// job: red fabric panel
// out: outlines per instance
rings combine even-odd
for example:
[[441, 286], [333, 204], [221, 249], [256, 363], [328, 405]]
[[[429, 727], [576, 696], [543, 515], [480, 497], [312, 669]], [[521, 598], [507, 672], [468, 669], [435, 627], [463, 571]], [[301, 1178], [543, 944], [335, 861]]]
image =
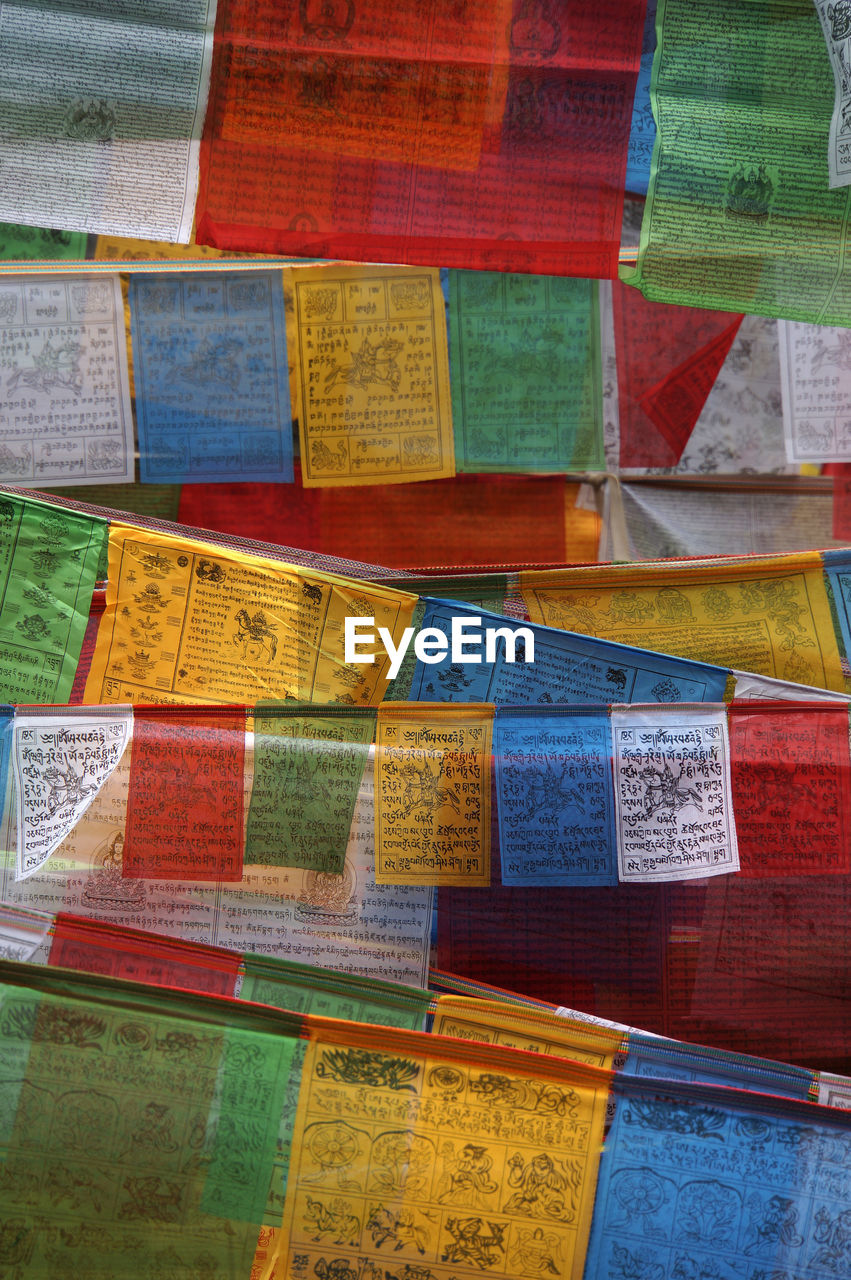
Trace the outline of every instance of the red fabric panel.
[[81, 705], [83, 701], [85, 687], [95, 647], [100, 618], [104, 609], [104, 597], [102, 591], [96, 591], [93, 597], [74, 680], [68, 699], [69, 704]]
[[847, 922], [851, 905], [851, 876], [830, 874], [754, 880], [737, 874], [691, 882], [599, 888], [506, 888], [499, 883], [498, 829], [493, 818], [493, 883], [488, 889], [441, 888], [438, 915], [438, 963], [441, 969], [615, 1021], [681, 1039], [847, 1073], [851, 1070], [851, 994], [847, 966]]
[[[665, 1017], [663, 978], [664, 918], [659, 909], [664, 886], [622, 886], [593, 889], [507, 887], [501, 884], [497, 804], [491, 804], [492, 883], [489, 888], [440, 887], [438, 913], [438, 964], [442, 969], [559, 1005], [662, 1031]], [[619, 1016], [627, 1008], [633, 1011], [626, 1020]]]
[[[662, 1032], [665, 1020], [663, 972], [662, 886], [620, 886], [606, 889], [510, 888], [494, 884], [488, 889], [441, 888], [438, 915], [438, 961], [441, 968], [568, 1007]], [[491, 871], [497, 871], [498, 863], [494, 858]]]
[[144, 707], [135, 709], [125, 846], [123, 852], [123, 874], [129, 878], [174, 879], [233, 882], [241, 880], [243, 861], [243, 776], [245, 714], [243, 708], [177, 708], [159, 709]]
[[438, 916], [438, 965], [461, 975], [672, 1037], [847, 1073], [851, 1068], [851, 994], [847, 965], [847, 923], [851, 906], [851, 878], [837, 874], [760, 879], [731, 875], [700, 882], [607, 888], [508, 889], [499, 885], [477, 890], [441, 889]]
[[763, 877], [829, 873], [846, 875], [851, 869], [851, 849], [849, 845], [849, 811], [851, 807], [848, 706], [783, 702], [778, 704], [752, 703], [732, 704], [729, 709], [729, 726], [732, 792], [742, 876]]
[[220, 0], [210, 97], [202, 146], [196, 239], [222, 247], [285, 254], [599, 277], [616, 275], [627, 146], [646, 0], [610, 0], [605, 6], [563, 5], [540, 0], [396, 0], [271, 3], [265, 0]]
[[186, 484], [182, 489], [177, 519], [180, 524], [274, 544], [317, 551], [319, 544], [319, 493], [314, 490], [306, 490], [301, 487], [299, 469], [296, 463], [295, 484], [255, 483]]
[[321, 546], [326, 554], [339, 555], [396, 568], [562, 562], [565, 557], [565, 483], [562, 477], [521, 477], [472, 475], [405, 486], [374, 486], [320, 490]]
[[735, 338], [743, 318], [738, 316], [718, 336], [685, 360], [642, 395], [640, 403], [641, 408], [667, 442], [679, 460]]
[[832, 534], [833, 538], [840, 541], [845, 540], [851, 541], [851, 464], [838, 463], [826, 465], [823, 469], [824, 474], [833, 474], [833, 527]]
[[60, 914], [55, 919], [49, 964], [170, 988], [177, 988], [216, 995], [233, 996], [242, 956], [218, 949], [121, 928]]
[[848, 966], [848, 921], [851, 910], [851, 879], [845, 875], [776, 877], [758, 880], [735, 875], [718, 877], [708, 882], [693, 997], [690, 1039], [845, 1073], [851, 1068], [851, 984]]
[[620, 427], [620, 466], [625, 467], [665, 467], [677, 464], [738, 330], [742, 317], [720, 312], [649, 302], [637, 289], [614, 282], [613, 302]]

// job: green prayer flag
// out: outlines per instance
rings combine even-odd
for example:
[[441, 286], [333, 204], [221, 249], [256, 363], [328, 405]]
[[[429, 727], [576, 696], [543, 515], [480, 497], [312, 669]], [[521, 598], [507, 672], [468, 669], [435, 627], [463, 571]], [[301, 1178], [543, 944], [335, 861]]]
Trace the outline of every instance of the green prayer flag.
[[40, 228], [0, 222], [0, 261], [81, 260], [86, 258], [87, 237], [85, 233]]
[[450, 270], [449, 309], [451, 391], [458, 471], [476, 472], [566, 472], [603, 469], [602, 389], [597, 281], [520, 274]]
[[254, 774], [246, 836], [245, 863], [295, 867], [324, 873], [341, 874], [357, 796], [374, 733], [375, 712], [341, 707], [304, 707], [299, 704], [259, 702], [254, 714]]
[[[181, 486], [176, 484], [132, 484], [81, 485], [72, 487], [51, 487], [51, 493], [80, 503], [109, 508], [118, 511], [171, 522], [177, 522], [181, 490]], [[105, 539], [97, 571], [97, 579], [106, 579], [108, 566], [108, 541]]]
[[107, 522], [101, 518], [0, 492], [0, 702], [66, 703], [72, 687], [88, 618], [99, 558], [107, 535]]
[[297, 1012], [422, 1031], [424, 1018], [432, 997], [429, 991], [356, 975], [352, 975], [276, 958], [247, 954], [242, 958], [245, 972], [239, 998]]
[[851, 189], [829, 190], [828, 143], [834, 92], [832, 72], [813, 0], [714, 0], [710, 5], [687, 0], [659, 0], [657, 15], [658, 44], [650, 93], [657, 126], [650, 190], [642, 227], [637, 269], [622, 271], [622, 278], [653, 300], [809, 321], [827, 325], [851, 325], [851, 266], [847, 258]]
[[[203, 1212], [226, 1218], [262, 1224], [273, 1187], [279, 1182], [282, 1151], [289, 1146], [295, 1112], [284, 1105], [289, 1093], [297, 1095], [303, 1052], [295, 1039], [277, 1040], [237, 1028], [225, 1032], [221, 1066], [212, 1110], [215, 1115], [214, 1135], [201, 1205]], [[263, 1115], [257, 1116], [257, 1103], [262, 1099]]]
[[98, 977], [0, 961], [0, 1190], [3, 1204], [2, 1261], [4, 1272], [38, 1280], [84, 1275], [87, 1280], [131, 1280], [143, 1276], [248, 1276], [257, 1241], [258, 1211], [270, 1184], [284, 1089], [289, 1085], [302, 1022], [283, 1013]]

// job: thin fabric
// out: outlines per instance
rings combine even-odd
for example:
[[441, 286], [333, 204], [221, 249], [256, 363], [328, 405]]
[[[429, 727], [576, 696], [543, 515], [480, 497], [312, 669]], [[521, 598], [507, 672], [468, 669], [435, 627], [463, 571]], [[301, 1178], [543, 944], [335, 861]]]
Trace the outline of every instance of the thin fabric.
[[[731, 703], [630, 706], [386, 704], [377, 710], [267, 703], [250, 708], [146, 707], [132, 708], [26, 709], [13, 720], [15, 790], [1, 812], [10, 828], [17, 823], [16, 883], [43, 871], [58, 876], [90, 848], [95, 815], [105, 809], [118, 827], [103, 858], [116, 900], [139, 901], [145, 898], [144, 881], [172, 881], [223, 886], [255, 879], [282, 893], [302, 878], [345, 877], [353, 822], [370, 760], [375, 757], [379, 884], [486, 883], [490, 795], [490, 723], [494, 723], [494, 760], [500, 845], [505, 883], [579, 885], [690, 879], [739, 871], [734, 800], [742, 806], [743, 873], [753, 877], [847, 872], [846, 835], [850, 816], [847, 702], [756, 700]], [[41, 888], [34, 889], [33, 904], [49, 901]], [[88, 885], [84, 895], [96, 902], [100, 895]]]
[[135, 373], [141, 482], [194, 483], [208, 481], [293, 480], [291, 425], [283, 299], [279, 272], [249, 272], [131, 275], [129, 293]]
[[[426, 598], [423, 625], [447, 637], [446, 655], [432, 654], [428, 663], [418, 660], [412, 674], [411, 697], [425, 702], [564, 703], [579, 705], [642, 702], [717, 702], [723, 700], [728, 674], [725, 669], [597, 639], [559, 630], [558, 626], [520, 625], [516, 620], [452, 600]], [[481, 634], [496, 630], [493, 659], [479, 640], [469, 639], [464, 649], [472, 658], [460, 663], [452, 659], [453, 618], [462, 621], [469, 638]]]
[[[834, 325], [851, 324], [851, 279], [846, 251], [850, 190], [829, 188], [828, 146], [834, 94], [833, 75], [813, 0], [718, 0], [710, 5], [684, 0], [658, 0], [658, 43], [651, 92], [658, 132], [637, 270], [623, 275], [650, 299]], [[845, 5], [835, 4], [835, 34], [842, 35]]]
[[351, 823], [375, 728], [375, 710], [348, 708], [324, 708], [324, 715], [297, 714], [298, 704], [260, 703], [254, 714], [254, 774], [245, 841], [247, 863], [296, 866], [322, 873], [342, 874]]
[[[851, 627], [844, 593], [851, 599], [851, 575], [847, 574], [848, 553], [827, 551], [691, 562], [670, 561], [661, 565], [609, 565], [521, 575], [521, 590], [532, 620], [567, 630], [576, 630], [605, 639], [724, 665], [792, 682], [846, 691], [837, 631], [841, 632], [846, 653], [851, 645]], [[837, 608], [832, 612], [825, 581], [831, 581]]]
[[[132, 735], [133, 707], [115, 707], [113, 714], [95, 711], [53, 714], [37, 709], [29, 715], [24, 708], [15, 714], [13, 729], [13, 754], [15, 775], [17, 822], [17, 879], [22, 879], [38, 871], [78, 822], [118, 764]], [[5, 796], [5, 770], [0, 791]]]
[[726, 313], [663, 305], [645, 300], [635, 289], [613, 283], [613, 308], [617, 367], [621, 468], [665, 467], [678, 464], [713, 385], [735, 339], [741, 320]]
[[285, 274], [293, 373], [292, 394], [299, 424], [302, 483], [307, 487], [388, 484], [452, 477], [455, 469], [444, 300], [438, 271], [394, 267], [326, 265], [289, 271]]
[[[639, 1077], [673, 1079], [756, 1088], [762, 1093], [805, 1101], [813, 1099], [819, 1084], [819, 1100], [829, 1105], [824, 1072], [680, 1041], [599, 1021], [564, 1008], [553, 1008], [500, 990], [429, 972], [432, 989], [456, 986], [473, 994], [434, 994], [430, 991], [265, 956], [236, 953], [64, 914], [55, 916], [0, 907], [0, 938], [37, 948], [31, 962], [210, 994], [233, 995], [239, 977], [239, 999], [297, 1012], [418, 1030], [426, 1028], [433, 1034], [529, 1050], [612, 1069], [614, 1055], [618, 1053], [623, 1074]], [[828, 1087], [833, 1090], [850, 1082], [833, 1076]], [[49, 929], [53, 942], [41, 946]]]
[[4, 1069], [0, 1087], [0, 1139], [2, 1192], [6, 1216], [2, 1258], [5, 1272], [42, 1280], [51, 1275], [85, 1275], [93, 1280], [122, 1279], [160, 1272], [165, 1258], [172, 1273], [247, 1277], [273, 1176], [278, 1120], [298, 1049], [299, 1019], [270, 1011], [260, 1016], [245, 1005], [202, 1003], [197, 996], [131, 986], [117, 989], [111, 981], [19, 966], [5, 968], [0, 1033]]
[[656, 0], [648, 0], [645, 21], [639, 71], [633, 108], [625, 183], [627, 191], [646, 196], [650, 180], [652, 156], [656, 133], [650, 98], [650, 86], [653, 60], [656, 43], [655, 23], [656, 19]]
[[620, 884], [615, 888], [532, 886], [517, 889], [499, 881], [499, 861], [494, 859], [490, 889], [440, 888], [438, 947], [442, 965], [465, 976], [587, 1011], [594, 1016], [676, 1037], [822, 1067], [835, 1062], [841, 1071], [851, 1053], [851, 990], [847, 977], [847, 916], [851, 903], [847, 875], [813, 870], [805, 864], [799, 872], [755, 879], [744, 875], [727, 875], [681, 883]]
[[311, 256], [602, 277], [615, 275], [631, 113], [642, 42], [645, 0], [618, 0], [596, 8], [532, 0], [475, 0], [461, 6], [449, 0], [388, 0], [368, 5], [233, 0], [219, 9], [197, 212], [197, 239], [223, 247]]
[[[730, 1275], [791, 1274], [810, 1280], [844, 1275], [849, 1212], [848, 1112], [799, 1101], [806, 1074], [718, 1055], [717, 1068], [736, 1086], [749, 1077], [760, 1093], [673, 1078], [641, 1079], [662, 1064], [692, 1076], [702, 1055], [674, 1045], [639, 1043], [650, 1072], [612, 1077], [609, 1067], [621, 1036], [615, 1031], [492, 1001], [440, 1000], [434, 1023], [453, 1040], [386, 1025], [391, 993], [374, 985], [375, 1026], [348, 1022], [2, 961], [0, 1132], [4, 1201], [15, 1230], [4, 1234], [4, 1258], [27, 1278], [78, 1273], [100, 1280], [158, 1273], [164, 1258], [179, 1273], [300, 1277], [419, 1280], [416, 1270], [468, 1279], [482, 1275], [624, 1275], [700, 1275], [720, 1259]], [[602, 1134], [611, 1087], [617, 1104], [604, 1147]], [[398, 999], [393, 1012], [407, 1028], [417, 1016]]]
[[[551, 1260], [550, 1274], [581, 1276], [594, 1197], [609, 1073], [537, 1054], [344, 1024], [327, 1024], [307, 1048], [294, 1127], [287, 1199], [277, 1248], [284, 1274], [332, 1278], [435, 1275], [471, 1280], [486, 1271], [507, 1276], [529, 1274], [530, 1261]], [[325, 1225], [330, 1205], [342, 1241], [331, 1255]], [[299, 1256], [308, 1264], [296, 1269]]]
[[0, 481], [34, 488], [78, 484], [91, 481], [132, 482], [134, 474], [133, 422], [121, 287], [118, 275], [72, 275], [4, 276], [0, 285], [0, 346], [3, 352], [3, 377], [0, 381]]
[[[309, 865], [281, 865], [249, 845], [249, 856], [259, 861], [243, 862], [243, 798], [252, 757], [241, 763], [246, 724], [243, 709], [169, 707], [137, 709], [135, 738], [106, 779], [97, 777], [110, 742], [97, 754], [68, 717], [47, 715], [39, 736], [44, 744], [53, 719], [53, 737], [65, 730], [62, 752], [40, 748], [41, 762], [19, 745], [29, 791], [5, 806], [0, 833], [0, 900], [19, 912], [69, 913], [108, 925], [150, 929], [179, 945], [186, 942], [328, 965], [406, 983], [423, 984], [427, 965], [433, 891], [427, 886], [397, 886], [391, 897], [376, 888], [372, 769], [364, 773], [342, 848], [330, 849], [334, 823], [327, 821], [322, 841], [311, 850], [315, 864], [332, 852], [339, 870], [315, 870]], [[25, 826], [54, 835], [61, 820], [74, 812], [73, 801], [57, 807], [54, 826], [43, 822], [52, 800], [68, 784], [84, 794], [79, 818], [46, 858], [43, 844], [31, 852], [40, 865], [16, 871], [23, 858], [15, 850], [16, 810]], [[316, 820], [324, 791], [337, 796], [342, 810], [349, 780], [332, 788], [326, 769], [303, 787], [307, 821]], [[276, 792], [262, 773], [254, 776], [250, 802], [269, 820], [276, 820]], [[110, 728], [116, 709], [100, 707], [88, 726]], [[144, 979], [144, 967], [127, 972], [108, 964], [102, 971]], [[88, 752], [97, 768], [86, 768]]]
[[677, 1085], [657, 1095], [651, 1087], [620, 1079], [615, 1083], [616, 1109], [601, 1165], [586, 1276], [699, 1276], [796, 1277], [805, 1280], [847, 1274], [848, 1223], [851, 1218], [848, 1169], [849, 1124], [834, 1112], [787, 1102], [766, 1107], [757, 1096], [728, 1091], [720, 1102], [711, 1090]]
[[449, 271], [450, 374], [458, 470], [473, 472], [580, 471], [604, 467], [602, 432], [602, 388], [597, 284], [593, 281], [491, 272]]
[[346, 558], [357, 558], [374, 566], [464, 566], [564, 562], [568, 535], [569, 560], [586, 561], [595, 559], [598, 539], [597, 514], [571, 507], [576, 486], [565, 485], [562, 476], [457, 475], [452, 479], [419, 482], [415, 491], [403, 486], [372, 485], [364, 488], [303, 489], [297, 463], [296, 484], [283, 489], [277, 484], [247, 484], [187, 485], [180, 494], [179, 518], [179, 523]]
[[336, 694], [365, 705], [383, 696], [389, 659], [366, 668], [345, 664], [341, 621], [346, 616], [374, 617], [378, 627], [386, 622], [396, 641], [413, 611], [415, 596], [299, 568], [275, 560], [113, 523], [109, 534], [110, 556], [106, 609], [102, 616], [85, 695], [88, 701], [243, 703], [246, 696], [329, 701]]
[[70, 694], [86, 628], [101, 551], [106, 542], [107, 524], [103, 519], [6, 494], [0, 495], [0, 585], [3, 617], [0, 621], [0, 696], [11, 702], [33, 701], [41, 703], [66, 701]]

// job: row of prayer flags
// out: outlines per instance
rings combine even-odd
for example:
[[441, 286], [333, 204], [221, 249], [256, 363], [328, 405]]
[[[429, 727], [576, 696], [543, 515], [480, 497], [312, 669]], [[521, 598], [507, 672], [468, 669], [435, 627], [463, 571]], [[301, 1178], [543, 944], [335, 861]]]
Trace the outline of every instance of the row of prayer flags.
[[[100, 615], [84, 702], [246, 703], [265, 698], [372, 705], [386, 695], [393, 652], [406, 652], [402, 635], [411, 625], [417, 594], [301, 567], [247, 552], [100, 518], [7, 492], [0, 500], [0, 537], [6, 542], [6, 587], [0, 619], [2, 693], [8, 702], [67, 700], [78, 664], [101, 551], [108, 535], [109, 564], [105, 611]], [[844, 693], [843, 654], [851, 650], [847, 552], [825, 551], [772, 556], [522, 572], [519, 590], [531, 620], [524, 642], [537, 637], [542, 662], [511, 661], [499, 646], [484, 664], [455, 663], [449, 643], [413, 672], [409, 687], [417, 700], [520, 702], [551, 698], [558, 701], [722, 700], [732, 670]], [[353, 661], [346, 659], [346, 618], [373, 636], [373, 652], [358, 648]], [[482, 616], [462, 603], [477, 586], [472, 576], [457, 593], [457, 618], [481, 616], [499, 631], [505, 618]], [[431, 601], [428, 626], [451, 633], [452, 601]], [[581, 657], [584, 666], [571, 668], [567, 657]]]
[[[593, 1010], [595, 1015], [699, 1040], [818, 1064], [848, 1056], [846, 994], [843, 976], [848, 877], [831, 871], [747, 879], [740, 875], [642, 887], [594, 888], [499, 889], [499, 863], [492, 889], [442, 888], [438, 954], [472, 974], [485, 972], [556, 1000]], [[203, 939], [230, 950], [262, 952], [415, 984], [422, 983], [428, 951], [430, 908], [427, 890], [400, 886], [377, 892], [371, 867], [373, 830], [371, 770], [365, 773], [342, 876], [248, 866], [239, 886], [130, 879], [121, 875], [128, 770], [124, 760], [62, 847], [39, 873], [15, 883], [8, 858], [3, 875], [3, 900], [55, 911], [70, 910], [105, 922], [154, 929], [174, 939]], [[13, 956], [33, 953], [4, 929], [4, 946]], [[794, 765], [789, 772], [791, 802], [801, 801]], [[757, 751], [751, 779], [761, 786]], [[4, 845], [14, 844], [7, 813]], [[773, 722], [782, 736], [785, 710]], [[500, 946], [493, 948], [494, 927], [500, 928]], [[660, 917], [669, 921], [669, 934], [660, 932]]]
[[[492, 777], [504, 884], [604, 885], [686, 880], [737, 872], [752, 877], [848, 875], [851, 808], [848, 706], [846, 702], [773, 703], [757, 700], [729, 704], [587, 707], [389, 704], [374, 710], [259, 703], [256, 708], [152, 707], [17, 708], [3, 719], [4, 757], [11, 755], [15, 783], [4, 805], [3, 822], [17, 831], [6, 860], [14, 859], [14, 881], [27, 880], [59, 857], [123, 759], [126, 789], [112, 788], [112, 820], [120, 834], [109, 855], [109, 867], [131, 895], [135, 879], [239, 885], [249, 867], [286, 884], [283, 867], [322, 876], [344, 874], [355, 810], [374, 742], [374, 810], [375, 876], [378, 885], [489, 884]], [[89, 860], [85, 840], [71, 861]]]
[[[446, 312], [436, 270], [325, 265], [286, 270], [282, 292], [280, 270], [227, 270], [131, 274], [128, 287], [130, 350], [117, 275], [6, 276], [0, 286], [0, 330], [8, 373], [1, 399], [0, 480], [39, 486], [133, 482], [135, 418], [142, 483], [284, 482], [293, 481], [292, 419], [300, 424], [301, 482], [306, 488], [435, 481], [461, 472], [574, 472], [678, 465], [741, 324], [727, 313], [657, 304], [616, 283], [601, 328], [595, 281], [529, 275], [449, 271]], [[842, 329], [779, 323], [779, 347], [787, 455], [791, 464], [843, 460], [851, 448], [842, 426], [848, 411], [841, 385], [846, 356]], [[616, 379], [617, 441], [604, 440], [604, 377], [600, 352], [610, 340]], [[660, 344], [669, 352], [660, 366]]]
[[[73, 723], [80, 717], [30, 708], [13, 749], [17, 764], [3, 813], [0, 900], [22, 910], [66, 912], [104, 922], [157, 931], [177, 939], [326, 966], [342, 963], [356, 973], [415, 985], [423, 983], [428, 961], [434, 894], [428, 886], [397, 886], [391, 894], [376, 886], [372, 769], [363, 769], [353, 783], [344, 772], [358, 757], [348, 745], [337, 751], [336, 793], [356, 799], [342, 849], [334, 849], [336, 871], [327, 868], [332, 824], [320, 831], [323, 774], [314, 769], [315, 751], [295, 749], [277, 788], [250, 774], [256, 760], [244, 710], [229, 709], [224, 719], [201, 707], [196, 715], [136, 709], [129, 747], [107, 777], [90, 743], [98, 728], [114, 723], [114, 715], [87, 717], [86, 740]], [[317, 842], [301, 850], [279, 844], [270, 858], [263, 838], [277, 822], [282, 841], [288, 824], [297, 836], [310, 829]], [[258, 810], [249, 861], [244, 861], [244, 817], [250, 814], [252, 793]], [[53, 838], [53, 844], [34, 849], [28, 815]], [[39, 866], [24, 866], [16, 850], [19, 827]], [[290, 794], [293, 767], [301, 774], [304, 796]], [[238, 775], [232, 766], [235, 755], [245, 762]], [[299, 832], [300, 802], [308, 815]], [[222, 864], [218, 879], [211, 864], [215, 858]], [[162, 772], [151, 772], [152, 758]]]
[[[602, 468], [600, 344], [595, 281], [469, 272], [450, 272], [446, 306], [437, 269], [327, 265], [286, 270], [224, 270], [130, 274], [128, 347], [118, 275], [6, 276], [0, 285], [0, 332], [9, 373], [0, 400], [0, 479], [19, 484], [131, 483], [134, 475], [134, 398], [141, 482], [166, 484], [293, 480], [292, 416], [299, 423], [302, 485], [309, 488], [438, 480], [462, 471], [563, 472]], [[447, 314], [452, 341], [452, 378], [447, 337]]]
[[[448, 350], [443, 298], [435, 270], [323, 265], [288, 270], [283, 293], [280, 270], [132, 274], [128, 286], [132, 350], [127, 345], [118, 276], [89, 274], [4, 277], [0, 289], [0, 329], [8, 371], [1, 401], [0, 479], [38, 487], [133, 482], [135, 419], [141, 480], [146, 484], [285, 482], [293, 480], [292, 410], [301, 430], [301, 483], [308, 488], [434, 481], [458, 471], [538, 473], [678, 465], [741, 324], [728, 314], [648, 302], [635, 291], [615, 283], [601, 330], [596, 282], [554, 277], [451, 271], [448, 280]], [[780, 322], [775, 397], [781, 389], [789, 463], [842, 461], [851, 447], [842, 430], [848, 408], [841, 377], [847, 360], [843, 330]], [[604, 439], [604, 382], [616, 374], [617, 440]], [[601, 346], [612, 341], [611, 365], [601, 369]], [[289, 338], [285, 334], [285, 298], [290, 299]], [[660, 343], [669, 352], [660, 366]]]
[[[397, 1027], [564, 1056], [611, 1069], [616, 1059], [620, 1070], [634, 1076], [681, 1079], [717, 1084], [744, 1085], [778, 1097], [825, 1101], [823, 1072], [678, 1041], [590, 1017], [566, 1008], [558, 1009], [511, 993], [465, 983], [454, 976], [430, 969], [427, 989], [278, 958], [232, 951], [61, 913], [56, 916], [1, 907], [0, 936], [9, 955], [3, 957], [213, 995], [229, 996], [292, 1011]], [[849, 1088], [850, 1081], [834, 1077], [829, 1081], [833, 1093]]]
[[[846, 1168], [848, 1113], [809, 1102], [670, 1078], [644, 1079], [567, 1055], [558, 1038], [543, 1052], [322, 1017], [5, 961], [0, 1038], [16, 1074], [4, 1082], [4, 1174], [16, 1231], [5, 1253], [30, 1271], [81, 1266], [89, 1274], [141, 1265], [215, 1266], [231, 1275], [363, 1275], [365, 1266], [396, 1276], [448, 1261], [459, 1280], [490, 1270], [581, 1275], [587, 1260], [593, 1275], [601, 1255], [617, 1264], [636, 1258], [670, 1270], [720, 1255], [727, 1266], [781, 1265], [793, 1258], [797, 1274], [834, 1274], [843, 1249], [842, 1228], [849, 1204]], [[603, 1147], [607, 1100], [612, 1091], [618, 1103]], [[524, 1028], [540, 1041], [547, 1036], [539, 1013]], [[525, 1026], [515, 1006], [506, 1025]], [[494, 1107], [510, 1118], [495, 1129]]]
[[[560, 15], [545, 3], [480, 5], [460, 16], [449, 0], [433, 0], [426, 12], [409, 1], [365, 15], [346, 3], [317, 18], [309, 4], [273, 23], [242, 0], [218, 4], [214, 40], [212, 6], [204, 4], [180, 33], [181, 57], [170, 56], [176, 28], [149, 23], [145, 42], [132, 23], [111, 23], [93, 12], [78, 31], [45, 6], [35, 35], [10, 12], [1, 31], [11, 66], [28, 69], [28, 91], [2, 109], [7, 179], [0, 214], [12, 228], [64, 226], [66, 238], [88, 232], [188, 242], [200, 147], [197, 240], [233, 250], [605, 278], [614, 278], [633, 112], [633, 160], [647, 156], [652, 132], [644, 89], [652, 41], [643, 0], [612, 0], [599, 15]], [[841, 58], [847, 55], [842, 16], [832, 5], [794, 0], [781, 24], [765, 0], [742, 21], [730, 1], [731, 44], [711, 12], [696, 12], [681, 0], [656, 5], [656, 53], [649, 94], [658, 127], [636, 281], [652, 299], [844, 324], [841, 287], [845, 190], [830, 188], [844, 179], [847, 102]], [[46, 89], [56, 46], [74, 50], [63, 86]], [[88, 72], [88, 50], [98, 48], [112, 73], [95, 93]], [[182, 102], [180, 114], [164, 121], [161, 101]], [[141, 101], [126, 95], [130, 83], [152, 85]], [[824, 241], [833, 261], [818, 274]], [[807, 230], [813, 209], [824, 231]], [[781, 123], [766, 124], [767, 103]], [[831, 120], [833, 65], [837, 98]]]

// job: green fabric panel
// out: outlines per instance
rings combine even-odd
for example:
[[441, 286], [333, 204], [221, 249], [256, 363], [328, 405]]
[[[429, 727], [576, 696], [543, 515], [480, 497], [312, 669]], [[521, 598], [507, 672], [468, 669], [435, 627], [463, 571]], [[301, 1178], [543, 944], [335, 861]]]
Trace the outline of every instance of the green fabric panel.
[[636, 270], [622, 269], [622, 278], [654, 300], [837, 325], [851, 325], [851, 274], [846, 252], [851, 189], [828, 190], [828, 137], [833, 104], [833, 77], [819, 21], [811, 0], [716, 0], [711, 4], [697, 4], [692, 0], [659, 0], [657, 20], [658, 43], [650, 92], [658, 131]]
[[239, 998], [291, 1011], [422, 1031], [424, 1017], [431, 999], [430, 992], [373, 979], [319, 969], [269, 957], [246, 954], [243, 959], [245, 972]]
[[247, 865], [288, 866], [325, 873], [341, 874], [357, 796], [374, 733], [375, 712], [367, 710], [335, 714], [334, 707], [318, 714], [315, 706], [308, 713], [298, 704], [259, 702], [254, 714], [254, 775], [247, 826], [245, 860]]
[[[181, 486], [174, 484], [134, 484], [86, 485], [51, 489], [52, 494], [75, 501], [114, 509], [123, 513], [127, 512], [149, 518], [164, 520], [173, 523], [177, 521], [181, 490]], [[108, 577], [108, 541], [105, 539], [98, 567], [97, 579], [104, 580]]]
[[449, 311], [451, 391], [458, 471], [476, 472], [560, 472], [603, 469], [604, 465], [598, 287], [596, 281], [522, 274], [450, 270]]
[[299, 1073], [294, 1068], [302, 1063], [299, 1041], [264, 1037], [240, 1029], [226, 1030], [215, 1102], [215, 1132], [201, 1206], [204, 1212], [221, 1217], [262, 1224], [272, 1188], [277, 1184], [283, 1146], [288, 1150], [295, 1112], [284, 1109], [288, 1094], [294, 1094], [297, 1101]]
[[267, 1199], [263, 1220], [264, 1225], [280, 1227], [286, 1195], [289, 1165], [292, 1148], [292, 1138], [297, 1108], [302, 1071], [307, 1045], [304, 1041], [294, 1044], [290, 1076], [282, 1105], [277, 1134], [275, 1154], [269, 1183]]
[[0, 1010], [0, 1180], [4, 1209], [3, 1264], [8, 1272], [35, 1280], [74, 1275], [93, 1280], [130, 1280], [142, 1276], [248, 1276], [257, 1240], [257, 1224], [271, 1180], [282, 1097], [290, 1079], [300, 1022], [227, 1003], [110, 980], [0, 963], [3, 1000]]
[[10, 261], [23, 260], [31, 261], [42, 260], [69, 261], [86, 259], [87, 237], [85, 233], [54, 230], [4, 223], [0, 223], [0, 260]]
[[0, 492], [0, 702], [66, 703], [72, 687], [89, 614], [100, 554], [108, 536], [106, 520]]

